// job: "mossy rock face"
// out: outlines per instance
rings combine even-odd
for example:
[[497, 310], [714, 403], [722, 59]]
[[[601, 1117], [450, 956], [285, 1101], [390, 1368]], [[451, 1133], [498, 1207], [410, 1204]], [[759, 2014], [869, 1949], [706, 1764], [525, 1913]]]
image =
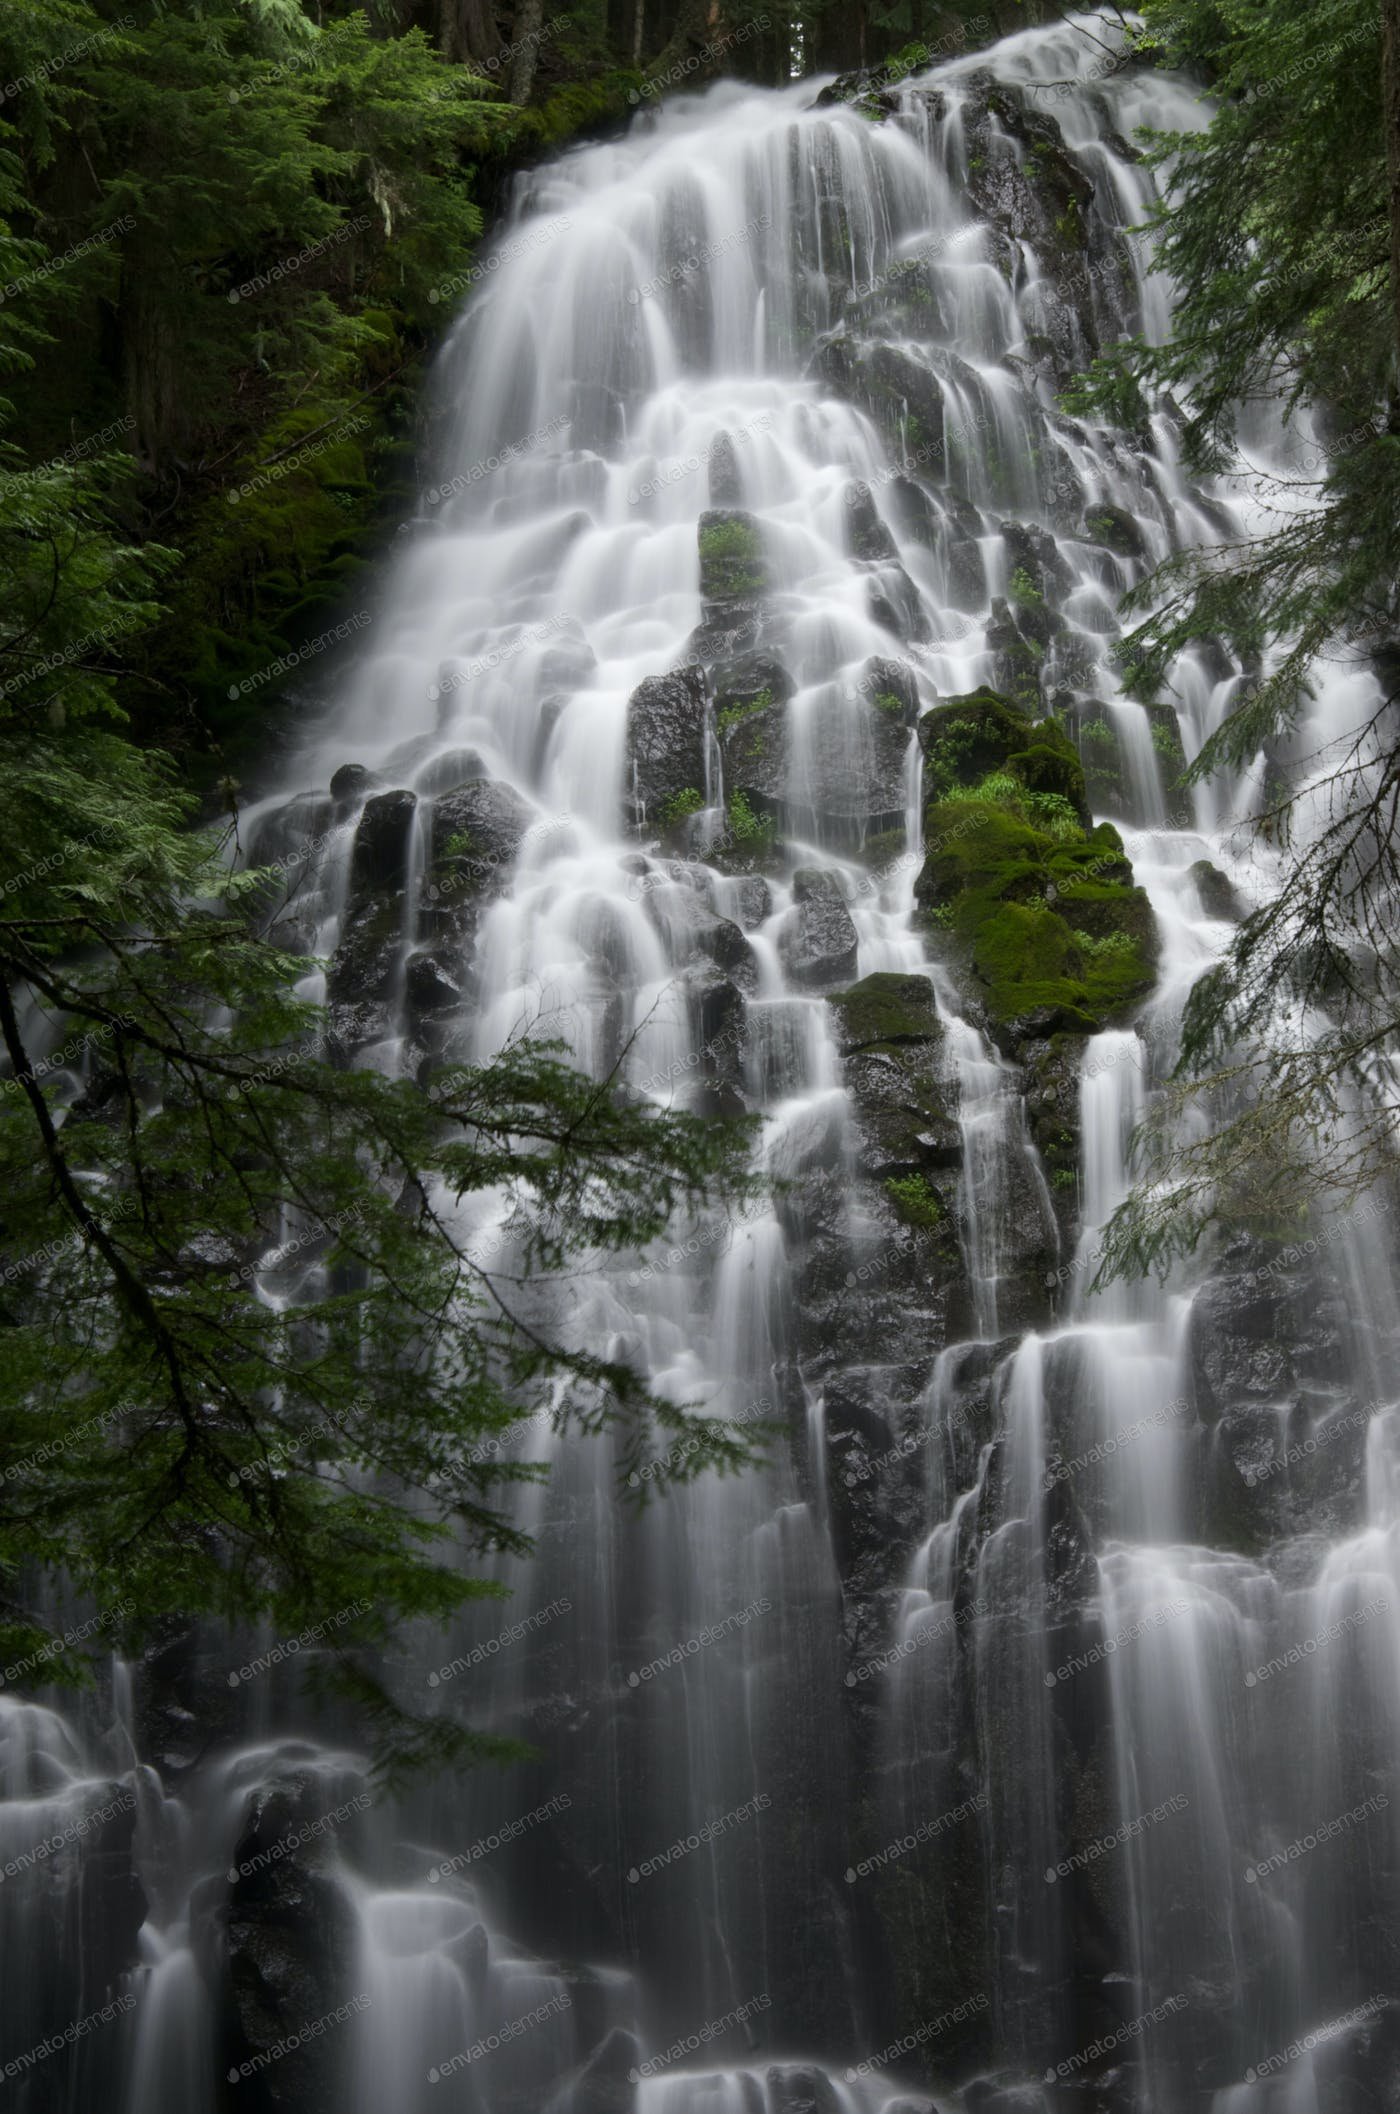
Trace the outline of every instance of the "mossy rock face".
[[1056, 1033], [1089, 1034], [1123, 1015], [1152, 988], [1157, 950], [1156, 922], [1111, 824], [1089, 827], [1082, 767], [1071, 743], [1054, 723], [1031, 721], [992, 693], [978, 693], [939, 708], [920, 724], [934, 797], [925, 813], [926, 856], [915, 894], [937, 925], [952, 935], [964, 969], [999, 1043], [1015, 1047], [1029, 1037]]
[[843, 1055], [881, 1045], [903, 1046], [931, 1044], [941, 1037], [943, 1028], [937, 1014], [933, 988], [929, 978], [897, 972], [879, 972], [866, 977], [846, 991], [832, 994], [828, 1001], [838, 1015], [840, 1044]]
[[761, 595], [766, 591], [768, 580], [759, 528], [752, 515], [741, 511], [711, 509], [701, 516], [698, 535], [702, 597], [708, 602], [731, 602]]

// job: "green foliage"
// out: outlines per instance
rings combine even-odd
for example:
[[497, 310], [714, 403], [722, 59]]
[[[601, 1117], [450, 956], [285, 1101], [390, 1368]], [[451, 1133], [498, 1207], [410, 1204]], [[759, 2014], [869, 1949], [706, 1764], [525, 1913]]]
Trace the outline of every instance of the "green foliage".
[[1043, 592], [1028, 571], [1018, 566], [1012, 573], [1009, 589], [1011, 600], [1020, 606], [1031, 607], [1043, 606], [1044, 600]]
[[755, 847], [772, 843], [773, 827], [771, 820], [756, 814], [744, 792], [740, 790], [729, 795], [727, 807], [728, 835], [739, 844]]
[[761, 594], [766, 584], [761, 538], [756, 524], [744, 515], [703, 519], [698, 536], [702, 593], [707, 599], [722, 600]]
[[662, 829], [671, 829], [690, 816], [701, 811], [704, 806], [704, 795], [696, 788], [685, 788], [669, 796], [662, 804], [658, 818]]
[[903, 1223], [928, 1228], [936, 1227], [944, 1217], [944, 1205], [923, 1175], [915, 1174], [905, 1177], [889, 1178], [884, 1186], [895, 1206], [897, 1214]]
[[881, 692], [876, 694], [873, 700], [875, 707], [893, 718], [902, 720], [905, 715], [905, 704], [899, 697], [889, 692]]
[[765, 687], [749, 700], [738, 702], [721, 709], [717, 716], [717, 731], [722, 736], [746, 719], [770, 709], [774, 702], [773, 694], [770, 688]]

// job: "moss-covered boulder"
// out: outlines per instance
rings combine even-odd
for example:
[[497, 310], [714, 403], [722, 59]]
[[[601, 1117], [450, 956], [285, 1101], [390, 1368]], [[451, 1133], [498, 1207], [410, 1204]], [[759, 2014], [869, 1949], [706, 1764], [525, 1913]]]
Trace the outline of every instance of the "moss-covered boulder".
[[702, 597], [708, 602], [729, 602], [761, 595], [768, 585], [760, 531], [752, 515], [739, 510], [711, 509], [702, 514], [698, 535]]
[[1014, 1049], [1030, 1038], [1058, 1032], [1090, 1034], [1123, 1015], [1152, 988], [1157, 952], [1156, 924], [1113, 825], [1090, 823], [1081, 764], [1073, 745], [1053, 721], [1032, 721], [1004, 699], [985, 691], [948, 702], [919, 723], [927, 764], [926, 855], [915, 893], [931, 924], [948, 934], [970, 990], [981, 1004], [998, 1045]]
[[932, 985], [927, 977], [896, 972], [876, 972], [845, 991], [832, 994], [828, 1001], [837, 1016], [838, 1043], [844, 1057], [877, 1046], [916, 1046], [932, 1044], [943, 1036]]

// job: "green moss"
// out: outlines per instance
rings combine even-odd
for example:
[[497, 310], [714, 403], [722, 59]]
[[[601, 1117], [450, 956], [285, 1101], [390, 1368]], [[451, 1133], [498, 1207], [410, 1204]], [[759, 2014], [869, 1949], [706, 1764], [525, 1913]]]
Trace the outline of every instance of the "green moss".
[[892, 1178], [886, 1181], [885, 1188], [902, 1222], [913, 1226], [934, 1227], [941, 1223], [944, 1216], [944, 1207], [941, 1200], [922, 1175]]
[[905, 708], [903, 701], [892, 693], [882, 692], [875, 696], [873, 702], [876, 708], [895, 718], [904, 718]]
[[926, 859], [916, 891], [927, 915], [952, 934], [994, 1021], [1005, 1022], [1042, 1008], [1060, 1012], [1065, 1027], [1089, 1033], [1122, 1012], [1151, 987], [1156, 945], [1155, 925], [1144, 893], [1136, 887], [1117, 832], [1109, 824], [1086, 828], [1082, 767], [1069, 739], [1056, 726], [1029, 721], [992, 693], [941, 708], [920, 725], [936, 795], [925, 816]]
[[1057, 1168], [1051, 1176], [1051, 1187], [1058, 1190], [1068, 1190], [1076, 1187], [1078, 1178], [1074, 1168]]
[[1043, 606], [1044, 600], [1043, 592], [1026, 569], [1018, 566], [1011, 576], [1009, 591], [1011, 600], [1018, 605], [1029, 607]]
[[765, 688], [750, 700], [735, 703], [722, 709], [717, 716], [717, 730], [721, 736], [746, 719], [769, 709], [775, 703], [771, 689]]
[[766, 583], [761, 540], [756, 524], [746, 516], [736, 514], [703, 516], [698, 539], [702, 594], [709, 600], [735, 599], [763, 593]]
[[1093, 745], [1108, 747], [1116, 747], [1116, 737], [1113, 730], [1105, 720], [1087, 720], [1080, 729], [1080, 739]]
[[828, 1002], [839, 1016], [842, 1046], [847, 1051], [879, 1046], [931, 1043], [942, 1034], [931, 983], [926, 977], [895, 972], [875, 972], [843, 992], [830, 995]]
[[669, 796], [663, 803], [659, 811], [658, 820], [662, 829], [670, 829], [686, 818], [702, 810], [705, 804], [703, 794], [695, 788], [685, 788]]
[[727, 811], [728, 834], [738, 843], [753, 846], [770, 842], [773, 835], [773, 825], [769, 819], [757, 816], [743, 791], [737, 791], [729, 796]]

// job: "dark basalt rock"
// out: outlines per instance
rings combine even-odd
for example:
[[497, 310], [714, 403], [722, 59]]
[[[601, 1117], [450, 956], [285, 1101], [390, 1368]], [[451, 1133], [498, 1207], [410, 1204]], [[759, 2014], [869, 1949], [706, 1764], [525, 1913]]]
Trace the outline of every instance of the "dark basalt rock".
[[[719, 732], [726, 789], [741, 794], [755, 811], [775, 817], [785, 829], [810, 829], [813, 823], [832, 838], [858, 846], [867, 835], [903, 824], [906, 762], [909, 740], [905, 683], [890, 693], [899, 709], [887, 709], [876, 700], [886, 694], [880, 689], [871, 697], [833, 698], [809, 720], [801, 755], [796, 752], [788, 711], [778, 703], [758, 704], [734, 714]], [[897, 682], [899, 663], [881, 662]]]
[[880, 515], [870, 486], [863, 482], [849, 485], [844, 496], [846, 545], [853, 557], [865, 562], [896, 561], [898, 553], [892, 537]]
[[[230, 2013], [226, 2036], [226, 2064], [230, 2073], [274, 2049], [305, 2026], [327, 2019], [349, 2000], [365, 1994], [355, 1982], [356, 1920], [344, 1890], [331, 1873], [323, 1838], [315, 1838], [263, 1863], [259, 1855], [338, 1804], [320, 1775], [305, 1772], [267, 1786], [253, 1801], [246, 1829], [237, 1846], [225, 1924]], [[355, 2015], [351, 2013], [238, 2080], [249, 2105], [272, 2114], [334, 2114], [343, 2104], [344, 2044], [334, 2036], [354, 2033]]]
[[364, 806], [356, 832], [351, 860], [350, 901], [356, 907], [385, 892], [402, 890], [406, 883], [409, 846], [417, 804], [416, 796], [410, 791], [396, 790], [374, 795]]
[[1138, 521], [1126, 509], [1104, 502], [1097, 502], [1085, 512], [1084, 533], [1086, 540], [1102, 546], [1122, 558], [1144, 566], [1148, 561], [1148, 553]]
[[710, 448], [707, 467], [710, 507], [717, 509], [737, 507], [742, 503], [742, 491], [737, 454], [732, 437], [726, 431], [715, 436]]
[[859, 940], [834, 875], [819, 869], [801, 869], [794, 877], [795, 908], [778, 938], [779, 951], [790, 976], [799, 984], [816, 985], [839, 982], [850, 976], [856, 965]]
[[1210, 861], [1200, 859], [1189, 868], [1189, 878], [1193, 881], [1202, 910], [1207, 916], [1227, 922], [1238, 923], [1245, 917], [1246, 909], [1232, 881]]
[[701, 797], [706, 783], [707, 687], [702, 668], [692, 666], [645, 679], [631, 695], [627, 713], [627, 783], [625, 790], [635, 824], [654, 826], [665, 817], [668, 805], [687, 795]]
[[360, 804], [381, 782], [375, 774], [362, 764], [350, 763], [338, 768], [331, 778], [329, 789], [332, 800], [342, 809]]

